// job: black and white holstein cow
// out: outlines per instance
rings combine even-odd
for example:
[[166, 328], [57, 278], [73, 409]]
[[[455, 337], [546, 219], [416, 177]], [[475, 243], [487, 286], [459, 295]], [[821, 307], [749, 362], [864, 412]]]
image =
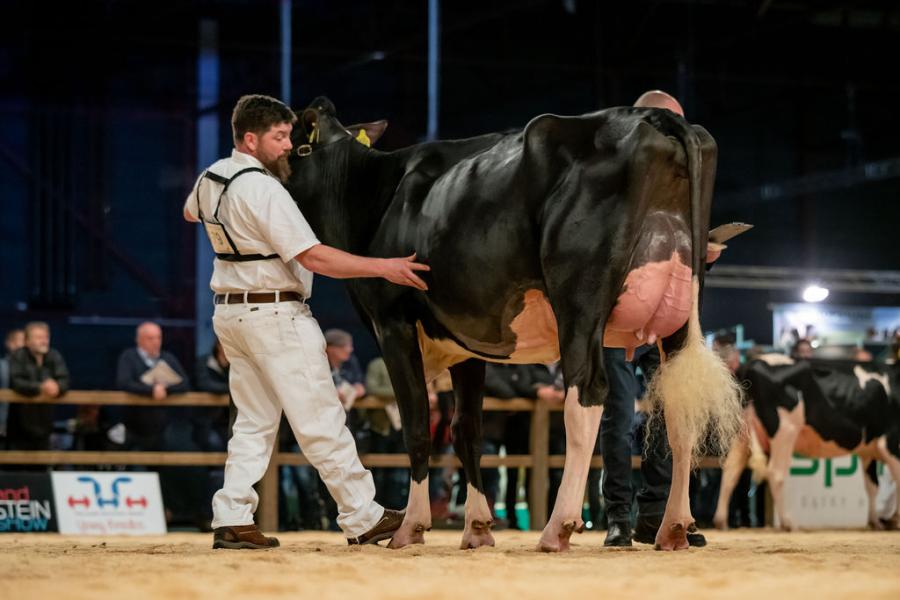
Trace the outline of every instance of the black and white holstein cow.
[[[723, 468], [719, 499], [714, 522], [718, 528], [726, 528], [729, 501], [738, 480], [751, 455], [767, 451], [769, 458], [759, 478], [767, 479], [772, 494], [774, 507], [782, 528], [790, 530], [797, 528], [786, 508], [784, 486], [794, 452], [810, 458], [829, 458], [855, 453], [862, 459], [865, 486], [869, 499], [869, 525], [876, 529], [900, 529], [900, 499], [891, 518], [882, 522], [875, 512], [875, 496], [877, 492], [876, 461], [884, 461], [894, 481], [900, 481], [900, 366], [895, 365], [880, 369], [858, 365], [821, 364], [794, 360], [780, 354], [767, 354], [746, 364], [737, 373], [752, 400], [747, 415], [749, 436], [736, 439]], [[758, 446], [754, 452], [747, 443]]]
[[469, 483], [462, 549], [494, 544], [480, 470], [482, 398], [485, 362], [544, 363], [560, 359], [568, 392], [564, 410], [567, 442], [565, 468], [558, 499], [538, 545], [544, 551], [568, 550], [570, 533], [584, 529], [580, 517], [585, 485], [607, 386], [602, 356], [603, 344], [629, 348], [657, 342], [668, 357], [653, 386], [664, 415], [674, 461], [672, 490], [657, 541], [663, 549], [687, 548], [686, 530], [693, 521], [688, 500], [688, 476], [697, 441], [711, 423], [718, 437], [727, 439], [739, 422], [738, 392], [725, 366], [703, 345], [698, 317], [698, 297], [703, 278], [717, 149], [708, 132], [663, 109], [616, 108], [576, 117], [541, 115], [518, 132], [420, 144], [393, 152], [379, 152], [367, 146], [383, 133], [386, 121], [344, 127], [329, 99], [319, 97], [301, 114], [293, 132], [292, 174], [285, 185], [322, 242], [357, 254], [379, 257], [414, 254], [429, 266], [427, 293], [372, 279], [349, 281], [350, 298], [380, 344], [398, 402], [412, 470], [406, 520], [391, 541], [391, 548], [422, 542], [431, 524], [427, 482], [430, 447], [426, 383], [449, 367], [455, 392], [454, 446]]

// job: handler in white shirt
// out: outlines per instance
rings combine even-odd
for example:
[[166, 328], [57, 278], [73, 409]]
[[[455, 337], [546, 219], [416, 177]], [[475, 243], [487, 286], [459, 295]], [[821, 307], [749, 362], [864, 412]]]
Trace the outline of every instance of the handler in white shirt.
[[311, 294], [313, 272], [336, 278], [382, 277], [394, 283], [428, 289], [416, 271], [428, 271], [428, 266], [414, 262], [415, 257], [383, 259], [356, 256], [320, 243], [281, 182], [290, 174], [286, 158], [292, 147], [290, 135], [296, 116], [286, 105], [271, 97], [250, 94], [239, 99], [232, 117], [235, 145], [232, 155], [213, 164], [198, 180], [184, 204], [184, 219], [193, 222], [203, 221], [217, 256], [211, 281], [215, 294], [214, 329], [230, 362], [230, 389], [238, 412], [228, 450], [224, 486], [213, 498], [214, 548], [265, 548], [279, 546], [276, 538], [263, 536], [252, 519], [259, 500], [252, 486], [264, 476], [273, 450], [282, 409], [309, 462], [316, 468], [339, 507], [338, 523], [351, 543], [372, 543], [391, 537], [402, 521], [403, 513], [383, 508], [374, 501], [375, 490], [371, 474], [360, 463], [352, 436], [345, 426], [345, 415], [331, 377], [323, 336], [305, 301]]

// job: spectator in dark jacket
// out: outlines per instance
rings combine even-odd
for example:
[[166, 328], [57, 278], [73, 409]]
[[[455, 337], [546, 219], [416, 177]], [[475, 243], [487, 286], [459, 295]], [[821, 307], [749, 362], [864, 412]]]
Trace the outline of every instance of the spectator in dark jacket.
[[[146, 322], [137, 327], [136, 347], [127, 349], [119, 357], [116, 382], [118, 388], [129, 393], [151, 397], [156, 400], [163, 400], [171, 394], [183, 393], [189, 391], [190, 385], [187, 375], [177, 358], [170, 353], [162, 350], [162, 330], [156, 323]], [[164, 407], [136, 407], [129, 410], [125, 418], [126, 432], [126, 448], [133, 450], [162, 450], [162, 436], [166, 423], [168, 410]], [[174, 371], [174, 376], [167, 377], [162, 373], [168, 370]]]
[[[69, 374], [64, 360], [60, 353], [50, 347], [50, 327], [44, 322], [31, 322], [25, 326], [25, 346], [13, 352], [9, 360], [11, 388], [18, 393], [30, 397], [41, 396], [57, 398], [65, 394], [69, 387]], [[7, 431], [9, 448], [17, 450], [48, 450], [53, 423], [54, 404], [14, 404], [10, 407]]]
[[[16, 350], [24, 346], [24, 330], [20, 329], [14, 329], [7, 332], [5, 339], [5, 350], [4, 355], [0, 360], [0, 388], [9, 388], [10, 383], [9, 378], [9, 355]], [[6, 448], [6, 439], [9, 408], [9, 403], [4, 402], [0, 402], [0, 449]]]
[[[194, 439], [203, 450], [209, 451], [224, 452], [230, 433], [232, 421], [229, 417], [229, 410], [224, 407], [195, 407], [192, 420], [194, 425]], [[229, 394], [229, 362], [220, 343], [217, 338], [211, 352], [199, 358], [196, 371], [197, 381], [196, 390], [214, 394]]]

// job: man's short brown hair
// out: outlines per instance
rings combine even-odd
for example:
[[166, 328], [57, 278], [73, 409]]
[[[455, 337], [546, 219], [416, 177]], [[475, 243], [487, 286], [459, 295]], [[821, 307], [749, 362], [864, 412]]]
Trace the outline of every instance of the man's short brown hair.
[[278, 99], [265, 95], [253, 94], [243, 96], [238, 100], [233, 111], [232, 118], [233, 137], [236, 142], [242, 141], [245, 133], [250, 132], [260, 136], [266, 132], [274, 125], [287, 122], [293, 124], [296, 120], [296, 116], [290, 108]]

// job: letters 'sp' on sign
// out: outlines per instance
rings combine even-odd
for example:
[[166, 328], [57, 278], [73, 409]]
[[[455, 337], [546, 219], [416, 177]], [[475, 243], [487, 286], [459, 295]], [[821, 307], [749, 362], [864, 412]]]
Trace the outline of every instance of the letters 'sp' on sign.
[[[786, 508], [797, 526], [810, 529], [823, 528], [861, 528], [866, 526], [867, 521], [868, 503], [862, 478], [861, 460], [855, 455], [824, 459], [808, 458], [794, 454], [789, 475], [784, 486]], [[776, 527], [780, 525], [775, 514]]]

